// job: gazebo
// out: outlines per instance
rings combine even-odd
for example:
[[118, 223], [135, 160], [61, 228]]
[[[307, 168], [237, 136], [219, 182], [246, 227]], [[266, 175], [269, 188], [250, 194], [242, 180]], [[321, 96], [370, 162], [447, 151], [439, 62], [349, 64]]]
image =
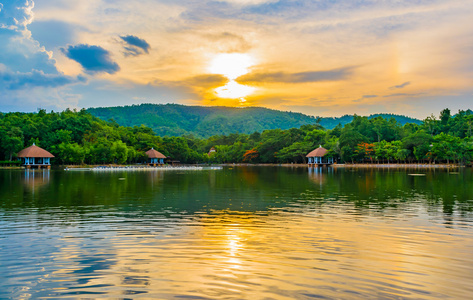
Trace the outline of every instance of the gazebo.
[[147, 163], [151, 166], [162, 165], [164, 164], [164, 160], [166, 157], [161, 153], [157, 151], [153, 148], [146, 152], [146, 153], [151, 162]]
[[213, 147], [212, 146], [208, 153], [208, 156], [210, 156], [214, 153], [216, 153], [216, 149]]
[[49, 169], [51, 165], [50, 162], [50, 158], [54, 158], [54, 155], [47, 151], [37, 146], [33, 142], [33, 145], [20, 151], [17, 156], [22, 159], [22, 165], [27, 168], [36, 167], [40, 169], [45, 167]]
[[308, 154], [306, 156], [308, 159], [308, 164], [311, 165], [329, 165], [334, 163], [333, 157], [327, 158], [324, 157], [326, 154], [328, 150], [324, 148], [320, 145], [319, 148], [317, 148], [312, 151]]

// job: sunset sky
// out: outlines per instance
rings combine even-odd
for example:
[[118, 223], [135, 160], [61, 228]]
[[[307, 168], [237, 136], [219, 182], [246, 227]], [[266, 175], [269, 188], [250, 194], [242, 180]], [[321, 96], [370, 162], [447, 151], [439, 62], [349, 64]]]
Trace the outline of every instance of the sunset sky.
[[356, 113], [362, 115], [385, 112], [422, 118], [448, 107], [453, 110], [473, 108], [473, 0], [427, 1], [382, 1], [228, 0], [224, 1], [156, 0], [127, 1], [117, 0], [0, 0], [0, 111], [36, 111], [39, 107], [55, 111], [71, 108], [130, 105], [144, 103], [175, 103], [189, 105], [259, 106], [320, 116], [337, 116]]

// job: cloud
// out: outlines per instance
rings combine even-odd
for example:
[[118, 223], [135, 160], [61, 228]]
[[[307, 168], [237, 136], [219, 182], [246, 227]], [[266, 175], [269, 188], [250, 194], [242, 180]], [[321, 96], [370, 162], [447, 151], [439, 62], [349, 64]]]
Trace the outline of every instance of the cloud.
[[223, 2], [226, 2], [239, 5], [257, 5], [265, 3], [270, 3], [280, 1], [278, 0], [223, 0]]
[[309, 72], [289, 73], [282, 72], [266, 73], [252, 73], [238, 77], [236, 81], [241, 84], [264, 83], [304, 83], [311, 82], [332, 81], [336, 81], [345, 79], [349, 77], [352, 73], [353, 67], [347, 67], [345, 68], [336, 69], [325, 71], [313, 71]]
[[[74, 42], [77, 37], [77, 33], [78, 29], [84, 30], [84, 28], [80, 26], [74, 25], [66, 22], [55, 20], [47, 20], [45, 21], [35, 21], [28, 26], [28, 29], [32, 32], [32, 37], [36, 40], [43, 46], [50, 50], [56, 47], [63, 46]], [[50, 33], [54, 32], [54, 34]]]
[[355, 102], [360, 102], [364, 99], [375, 98], [379, 96], [377, 95], [364, 95], [360, 98], [352, 101]]
[[81, 76], [68, 76], [58, 71], [52, 52], [48, 51], [33, 38], [29, 29], [34, 20], [33, 7], [33, 1], [20, 0], [1, 1], [0, 12], [0, 110], [29, 111], [34, 110], [38, 107], [46, 107], [52, 109], [63, 109], [67, 107], [77, 107], [78, 95], [70, 94], [67, 90], [72, 86], [85, 82], [85, 78]]
[[203, 88], [207, 89], [212, 88], [214, 88], [225, 85], [229, 80], [225, 76], [217, 74], [202, 74], [204, 75], [199, 75], [180, 81], [181, 84], [187, 86]]
[[391, 94], [383, 96], [384, 98], [395, 97], [410, 97], [417, 96], [425, 94], [426, 93], [394, 93], [396, 94]]
[[55, 88], [69, 84], [81, 82], [85, 82], [86, 78], [79, 76], [76, 78], [70, 76], [66, 76], [61, 74], [45, 74], [44, 72], [36, 70], [32, 70], [32, 72], [25, 73], [15, 72], [9, 72], [5, 70], [0, 69], [0, 89], [17, 90], [17, 89], [38, 87]]
[[406, 86], [410, 85], [412, 83], [409, 81], [407, 82], [405, 82], [399, 85], [396, 85], [389, 88], [391, 89], [400, 89], [405, 87]]
[[157, 79], [150, 83], [151, 85], [156, 86], [164, 86], [176, 88], [181, 88], [186, 89], [190, 91], [204, 90], [216, 88], [227, 84], [229, 80], [225, 76], [218, 74], [203, 74], [175, 81], [171, 81], [161, 80]]
[[27, 1], [11, 0], [13, 1], [4, 2], [0, 14], [0, 60], [8, 69], [20, 72], [29, 72], [33, 69], [41, 70], [47, 73], [57, 73], [55, 62], [51, 57], [51, 53], [47, 52], [44, 48], [40, 46], [38, 42], [31, 38], [30, 33], [26, 27], [33, 21], [33, 14], [31, 10], [33, 6], [32, 1]]
[[33, 14], [32, 9], [34, 5], [33, 1], [23, 0], [9, 0], [5, 2], [2, 1], [0, 9], [0, 28], [7, 28], [11, 30], [20, 31], [25, 31], [28, 24], [32, 22], [33, 18]]
[[249, 51], [253, 46], [244, 38], [240, 35], [225, 31], [226, 32], [214, 33], [203, 36], [209, 40], [209, 46], [217, 52], [222, 53], [222, 52], [227, 53], [241, 53]]
[[126, 46], [124, 46], [126, 56], [130, 55], [133, 56], [137, 56], [145, 53], [148, 54], [151, 47], [150, 46], [147, 41], [136, 36], [130, 35], [126, 35], [128, 36], [120, 36], [120, 37], [126, 44]]
[[94, 73], [105, 72], [111, 74], [117, 73], [120, 69], [119, 65], [113, 61], [110, 57], [110, 53], [103, 48], [99, 46], [83, 44], [80, 44], [75, 46], [68, 46], [66, 50], [66, 48], [61, 48], [62, 53], [63, 53], [69, 58], [77, 62], [89, 73]]

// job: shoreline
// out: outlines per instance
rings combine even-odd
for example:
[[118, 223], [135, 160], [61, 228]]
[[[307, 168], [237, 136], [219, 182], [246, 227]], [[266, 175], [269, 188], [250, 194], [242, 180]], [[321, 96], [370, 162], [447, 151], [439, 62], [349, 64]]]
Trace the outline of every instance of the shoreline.
[[[333, 164], [329, 166], [322, 166], [318, 168], [324, 168], [328, 167], [335, 168], [371, 168], [375, 169], [377, 168], [382, 169], [389, 168], [396, 169], [394, 168], [411, 169], [427, 169], [431, 168], [440, 169], [452, 169], [468, 167], [469, 166], [462, 166], [454, 164]], [[263, 166], [284, 167], [307, 168], [317, 168], [317, 166], [310, 165], [306, 164], [258, 164], [236, 163], [230, 163], [226, 164], [216, 164], [216, 165], [229, 167], [240, 166], [250, 167], [253, 166]]]
[[[150, 168], [158, 168], [169, 167], [173, 168], [186, 167], [210, 167], [214, 166], [231, 167], [281, 167], [304, 168], [317, 168], [317, 166], [305, 164], [269, 164], [233, 163], [226, 163], [222, 164], [182, 164], [175, 166], [160, 166], [152, 167], [144, 165], [60, 165], [52, 166], [52, 169], [88, 169], [104, 167], [109, 168], [125, 168], [129, 167], [138, 169], [139, 168], [147, 169]], [[322, 166], [319, 168], [324, 168], [328, 167], [333, 168], [346, 168], [387, 169], [385, 168], [394, 169], [453, 169], [471, 167], [471, 166], [452, 164], [333, 164], [329, 166]], [[19, 166], [0, 166], [0, 169], [26, 169], [25, 167]]]
[[454, 169], [466, 167], [454, 164], [342, 164], [339, 165], [333, 165], [334, 167], [355, 168], [376, 168], [383, 169], [387, 168], [396, 169]]

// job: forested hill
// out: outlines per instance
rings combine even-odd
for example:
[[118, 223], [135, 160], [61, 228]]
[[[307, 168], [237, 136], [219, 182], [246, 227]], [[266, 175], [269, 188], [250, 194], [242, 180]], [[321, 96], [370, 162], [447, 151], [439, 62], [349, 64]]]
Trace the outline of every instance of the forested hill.
[[[104, 120], [115, 120], [119, 125], [126, 126], [145, 125], [151, 128], [160, 136], [179, 136], [187, 134], [192, 134], [198, 137], [209, 137], [215, 135], [227, 135], [231, 133], [252, 133], [256, 131], [261, 132], [268, 129], [281, 129], [298, 128], [303, 125], [317, 123], [330, 130], [339, 124], [344, 125], [352, 121], [353, 117], [348, 115], [337, 118], [319, 118], [298, 113], [281, 111], [258, 107], [239, 108], [216, 106], [210, 107], [177, 105], [179, 104], [142, 104], [122, 107], [104, 107], [87, 109], [91, 114]], [[387, 114], [371, 115], [369, 119], [380, 115], [388, 119], [392, 117], [402, 124], [410, 122], [420, 124], [419, 120], [403, 116]]]

